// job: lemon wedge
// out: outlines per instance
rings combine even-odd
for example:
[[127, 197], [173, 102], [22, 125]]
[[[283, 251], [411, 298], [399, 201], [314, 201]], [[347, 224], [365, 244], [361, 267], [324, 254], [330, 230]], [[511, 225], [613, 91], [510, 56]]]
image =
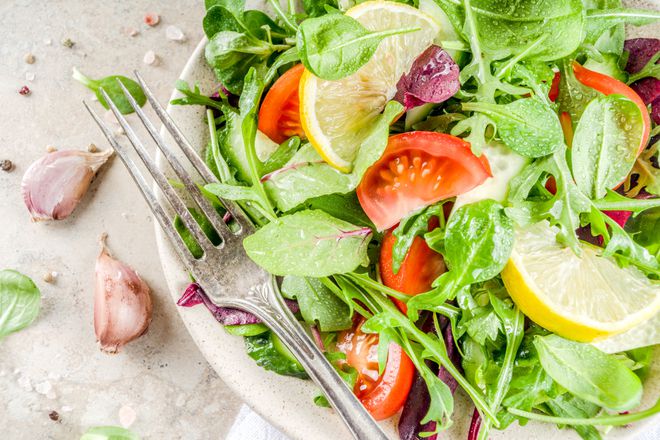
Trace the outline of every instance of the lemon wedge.
[[418, 56], [433, 43], [440, 30], [440, 25], [430, 16], [411, 6], [387, 1], [368, 1], [349, 9], [346, 13], [371, 31], [380, 31], [403, 28], [419, 28], [416, 32], [390, 36], [382, 41], [372, 58], [354, 74], [336, 81], [323, 80], [306, 71], [302, 75], [299, 87], [301, 123], [308, 139], [327, 164], [345, 172], [350, 171], [353, 159], [369, 128], [380, 114], [388, 101], [394, 97], [397, 83], [403, 74], [407, 73]]
[[660, 311], [660, 284], [648, 279], [642, 272], [631, 266], [622, 269], [612, 258], [599, 256], [600, 249], [584, 244], [581, 257], [576, 256], [571, 249], [563, 246], [556, 241], [557, 230], [545, 221], [516, 231], [515, 243], [511, 257], [501, 275], [505, 285], [513, 300], [525, 315], [541, 326], [565, 338], [583, 342], [598, 341], [627, 331], [647, 321]]

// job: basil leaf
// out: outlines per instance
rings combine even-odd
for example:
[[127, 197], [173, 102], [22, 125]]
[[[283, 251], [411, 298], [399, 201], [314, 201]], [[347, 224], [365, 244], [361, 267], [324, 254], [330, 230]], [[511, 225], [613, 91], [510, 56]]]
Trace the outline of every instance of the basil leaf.
[[627, 176], [635, 162], [644, 131], [644, 124], [641, 111], [633, 101], [621, 95], [607, 95], [593, 100], [585, 109], [576, 128], [571, 151], [572, 169], [576, 184], [581, 191], [592, 199], [598, 199], [605, 196], [608, 189], [613, 188]]
[[281, 287], [282, 294], [287, 298], [292, 299], [296, 299], [300, 307], [300, 312], [307, 323], [311, 325], [317, 325], [320, 330], [325, 332], [338, 331], [352, 327], [352, 315], [349, 306], [344, 302], [317, 279], [291, 276], [286, 276], [283, 280]]
[[2, 270], [0, 273], [0, 339], [9, 334], [20, 330], [31, 324], [36, 318], [39, 312], [41, 295], [39, 290], [31, 279], [13, 270]]
[[624, 411], [636, 407], [640, 402], [642, 394], [642, 387], [640, 379], [613, 356], [604, 353], [590, 345], [564, 339], [556, 335], [549, 335], [534, 338], [534, 345], [538, 351], [540, 362], [544, 369], [554, 380], [576, 396], [611, 410]]
[[146, 103], [146, 97], [139, 84], [135, 81], [127, 77], [118, 75], [108, 76], [98, 80], [94, 80], [86, 76], [74, 67], [73, 70], [73, 78], [80, 82], [95, 93], [97, 98], [104, 108], [109, 109], [109, 106], [101, 92], [101, 88], [104, 90], [122, 114], [129, 114], [134, 112], [133, 108], [126, 97], [120, 85], [120, 81], [126, 87], [130, 94], [136, 101], [141, 108]]
[[361, 228], [347, 222], [335, 218], [320, 210], [309, 210], [282, 217], [277, 221], [268, 224], [243, 241], [244, 248], [251, 259], [269, 272], [276, 275], [292, 275], [317, 278], [334, 274], [347, 273], [368, 262], [367, 247], [372, 233], [370, 228]]
[[140, 440], [140, 437], [127, 429], [121, 427], [111, 426], [100, 426], [91, 428], [83, 434], [80, 440]]
[[514, 151], [523, 156], [534, 158], [545, 156], [551, 154], [562, 146], [564, 142], [564, 136], [556, 113], [550, 106], [538, 99], [532, 98], [525, 98], [503, 105], [481, 102], [472, 102], [463, 104], [463, 109], [483, 113], [493, 120], [497, 126], [497, 133], [504, 143]]
[[375, 32], [370, 32], [356, 20], [343, 14], [330, 14], [319, 17], [307, 19], [300, 24], [297, 34], [297, 47], [302, 62], [308, 70], [318, 77], [328, 80], [337, 80], [352, 74], [369, 61], [383, 39], [390, 36], [417, 31], [417, 28], [403, 29], [391, 29]]

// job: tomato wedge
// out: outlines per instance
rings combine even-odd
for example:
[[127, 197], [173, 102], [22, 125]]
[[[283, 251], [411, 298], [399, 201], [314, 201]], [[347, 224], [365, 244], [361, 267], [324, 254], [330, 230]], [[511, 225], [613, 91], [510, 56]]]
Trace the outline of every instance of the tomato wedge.
[[275, 82], [266, 95], [261, 106], [258, 117], [258, 129], [264, 133], [272, 140], [277, 143], [281, 143], [293, 136], [298, 136], [304, 139], [304, 132], [301, 123], [299, 113], [299, 96], [298, 91], [300, 79], [304, 70], [304, 66], [301, 64], [295, 66], [286, 72]]
[[364, 322], [364, 318], [358, 318], [351, 329], [342, 332], [338, 337], [337, 349], [346, 354], [346, 362], [357, 370], [358, 378], [354, 388], [354, 393], [365, 407], [376, 420], [384, 420], [394, 415], [402, 407], [406, 400], [412, 384], [415, 368], [412, 362], [400, 346], [393, 343], [390, 344], [387, 363], [382, 375], [378, 374], [377, 346], [379, 338], [377, 334], [368, 334], [361, 331], [361, 327]]
[[446, 134], [422, 131], [417, 131], [391, 136], [383, 156], [367, 170], [357, 189], [357, 194], [362, 208], [379, 230], [384, 230], [390, 228], [411, 212], [444, 199], [467, 192], [482, 183], [491, 174], [485, 156], [477, 157], [471, 152], [470, 145], [462, 139]]
[[633, 101], [640, 109], [642, 113], [644, 122], [644, 133], [638, 151], [638, 155], [644, 149], [649, 139], [651, 127], [651, 119], [647, 108], [643, 101], [637, 93], [627, 85], [620, 81], [607, 75], [587, 69], [575, 61], [572, 66], [577, 80], [584, 85], [592, 88], [606, 95], [615, 94], [623, 95]]
[[[396, 241], [392, 227], [384, 236], [381, 246], [379, 268], [383, 284], [402, 293], [412, 296], [429, 291], [435, 279], [447, 270], [442, 255], [430, 249], [422, 237], [416, 237], [406, 255], [396, 275], [392, 269], [393, 247]], [[392, 299], [400, 310], [406, 314], [407, 310], [406, 304], [393, 297]]]

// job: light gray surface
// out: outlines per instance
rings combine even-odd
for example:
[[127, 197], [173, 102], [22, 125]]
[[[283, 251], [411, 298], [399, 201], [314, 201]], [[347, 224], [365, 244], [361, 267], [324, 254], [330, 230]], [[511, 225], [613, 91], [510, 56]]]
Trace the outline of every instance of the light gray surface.
[[[33, 278], [43, 292], [41, 315], [31, 327], [0, 342], [0, 436], [3, 440], [26, 439], [75, 439], [90, 426], [106, 424], [119, 425], [119, 409], [126, 405], [137, 413], [132, 429], [147, 438], [170, 439], [223, 439], [239, 409], [239, 400], [231, 393], [204, 360], [180, 320], [167, 290], [156, 250], [153, 226], [148, 210], [137, 191], [116, 191], [129, 177], [121, 163], [115, 159], [103, 171], [71, 219], [55, 223], [32, 224], [20, 196], [20, 178], [30, 164], [45, 153], [47, 144], [63, 149], [83, 149], [93, 142], [104, 148], [108, 145], [79, 102], [92, 94], [70, 78], [73, 65], [92, 77], [119, 72], [130, 76], [131, 69], [139, 69], [165, 102], [176, 78], [201, 36], [202, 1], [94, 0], [2, 0], [0, 6], [0, 159], [11, 159], [17, 166], [12, 173], [0, 172], [0, 269], [14, 268]], [[92, 322], [94, 260], [99, 250], [98, 235], [108, 231], [110, 252], [136, 268], [153, 289], [154, 319], [148, 333], [114, 357], [97, 350]], [[177, 25], [188, 37], [182, 44], [165, 39], [166, 26]], [[161, 24], [149, 29], [142, 22], [144, 13], [151, 11], [161, 14]], [[158, 67], [144, 65], [143, 55], [153, 49], [162, 61]], [[46, 284], [41, 277], [50, 270], [60, 273], [55, 284]], [[60, 41], [68, 37], [77, 43], [71, 50], [62, 46]], [[33, 65], [25, 64], [24, 55], [31, 51], [37, 59]], [[27, 98], [16, 93], [25, 84], [33, 93]], [[60, 414], [61, 422], [52, 422], [47, 415], [54, 410]], [[130, 26], [141, 32], [133, 38], [127, 33]], [[35, 72], [35, 81], [26, 81], [25, 72]]]

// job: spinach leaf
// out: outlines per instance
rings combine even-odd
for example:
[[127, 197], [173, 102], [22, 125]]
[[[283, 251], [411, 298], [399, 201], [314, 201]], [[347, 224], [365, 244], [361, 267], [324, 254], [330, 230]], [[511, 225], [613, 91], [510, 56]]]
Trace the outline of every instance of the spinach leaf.
[[307, 374], [300, 364], [279, 338], [269, 331], [258, 335], [245, 337], [244, 340], [248, 356], [255, 360], [258, 366], [281, 375], [296, 377], [302, 379], [308, 379]]
[[463, 110], [480, 112], [486, 115], [496, 123], [498, 135], [507, 146], [520, 155], [533, 158], [545, 156], [551, 154], [563, 145], [564, 137], [559, 120], [554, 110], [550, 106], [539, 99], [531, 98], [525, 98], [503, 105], [480, 102], [471, 102], [463, 104]]
[[642, 387], [640, 379], [617, 359], [600, 351], [591, 345], [567, 340], [555, 335], [537, 336], [534, 340], [534, 345], [538, 351], [540, 362], [544, 369], [554, 380], [576, 396], [611, 410], [622, 411], [632, 409], [639, 404], [642, 394]]
[[644, 125], [641, 111], [634, 102], [620, 95], [601, 96], [592, 101], [585, 109], [576, 128], [571, 153], [573, 174], [578, 188], [593, 200], [604, 197], [608, 189], [613, 188], [626, 177], [633, 167], [644, 130]]
[[329, 80], [337, 80], [354, 73], [372, 57], [382, 40], [390, 36], [414, 32], [418, 28], [392, 29], [375, 32], [370, 32], [356, 20], [343, 14], [329, 14], [320, 17], [310, 18], [302, 22], [297, 33], [297, 47], [302, 62], [308, 70], [318, 77]]
[[354, 163], [353, 170], [349, 173], [343, 173], [326, 164], [310, 144], [304, 145], [284, 167], [267, 175], [262, 178], [266, 189], [278, 208], [285, 212], [295, 208], [308, 199], [335, 193], [346, 193], [355, 189], [361, 180], [363, 175], [370, 166], [380, 158], [387, 145], [390, 125], [403, 111], [403, 107], [399, 102], [391, 101], [386, 105], [384, 112], [378, 116], [365, 135], [362, 141]]
[[307, 323], [311, 325], [317, 325], [321, 331], [328, 332], [343, 330], [352, 327], [352, 314], [349, 306], [345, 303], [321, 282], [317, 279], [291, 276], [286, 276], [283, 280], [281, 288], [282, 294], [287, 298], [297, 300], [300, 307], [300, 312]]
[[81, 83], [94, 92], [97, 98], [104, 108], [109, 109], [109, 106], [101, 92], [101, 88], [105, 91], [122, 114], [129, 114], [134, 112], [133, 109], [120, 86], [120, 81], [127, 89], [133, 98], [135, 99], [139, 106], [143, 106], [146, 102], [146, 98], [139, 84], [133, 80], [125, 76], [115, 75], [105, 77], [98, 80], [94, 80], [81, 73], [75, 66], [73, 69], [73, 78]]
[[268, 224], [243, 241], [244, 248], [251, 259], [269, 272], [276, 275], [293, 275], [307, 277], [321, 277], [341, 273], [351, 272], [359, 266], [368, 262], [367, 248], [372, 232], [370, 228], [359, 227], [333, 217], [320, 210], [299, 211], [283, 217], [277, 221]]
[[243, 82], [251, 67], [265, 68], [266, 60], [277, 50], [283, 49], [265, 41], [259, 40], [243, 33], [229, 30], [216, 33], [210, 40], [205, 49], [205, 55], [207, 62], [214, 70], [217, 77], [230, 92], [237, 95], [242, 94]]
[[218, 5], [216, 5], [208, 9], [202, 23], [204, 32], [208, 38], [211, 38], [219, 32], [226, 31], [240, 32], [244, 30], [244, 28], [233, 13], [225, 7]]
[[0, 339], [9, 334], [20, 330], [31, 324], [36, 318], [39, 312], [40, 306], [41, 295], [39, 290], [32, 280], [16, 271], [7, 269], [0, 271]]
[[[499, 274], [508, 260], [512, 250], [514, 236], [513, 223], [505, 214], [502, 205], [489, 198], [481, 201], [463, 206], [451, 215], [447, 224], [443, 245], [442, 253], [450, 270], [435, 280], [434, 287], [440, 286], [440, 290], [417, 295], [408, 301], [408, 315], [413, 319], [419, 309], [431, 309], [456, 296], [457, 292], [472, 284], [489, 280]], [[426, 241], [434, 251], [434, 243]]]
[[434, 217], [438, 218], [439, 222], [439, 229], [444, 229], [445, 224], [444, 205], [447, 201], [424, 208], [420, 211], [402, 219], [398, 226], [394, 229], [393, 234], [396, 238], [392, 252], [392, 266], [394, 274], [397, 274], [406, 256], [416, 237], [425, 235], [429, 230], [429, 221]]
[[79, 440], [140, 440], [139, 436], [129, 430], [122, 427], [112, 426], [100, 426], [91, 428], [84, 433]]

